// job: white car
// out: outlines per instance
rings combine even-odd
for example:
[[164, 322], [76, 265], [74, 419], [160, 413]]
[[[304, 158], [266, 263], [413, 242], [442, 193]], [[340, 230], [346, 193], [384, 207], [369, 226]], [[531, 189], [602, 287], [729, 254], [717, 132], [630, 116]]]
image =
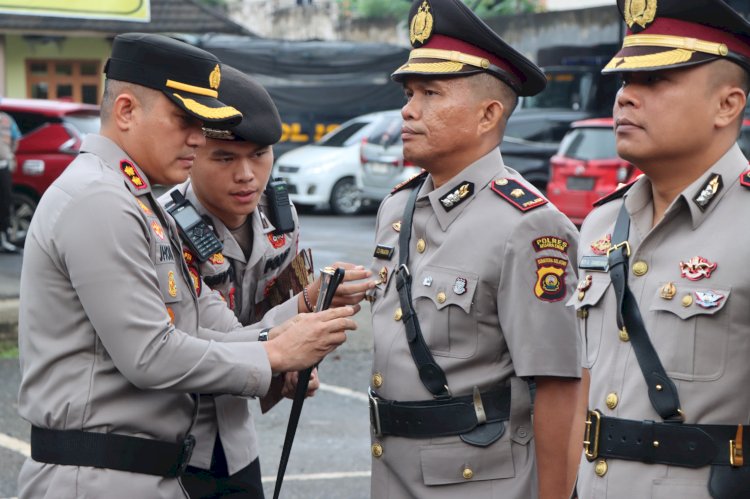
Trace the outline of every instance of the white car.
[[369, 132], [373, 122], [379, 117], [381, 113], [371, 113], [347, 121], [314, 144], [300, 147], [281, 155], [277, 160], [274, 167], [274, 177], [280, 177], [287, 182], [291, 199], [295, 204], [330, 208], [334, 213], [347, 215], [357, 213], [363, 204], [355, 179], [360, 173], [360, 142]]

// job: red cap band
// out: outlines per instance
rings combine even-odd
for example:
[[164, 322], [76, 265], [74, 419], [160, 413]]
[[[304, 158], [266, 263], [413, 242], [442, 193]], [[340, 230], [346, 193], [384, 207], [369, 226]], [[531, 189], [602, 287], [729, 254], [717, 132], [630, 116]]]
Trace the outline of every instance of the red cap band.
[[723, 30], [700, 24], [669, 18], [662, 18], [656, 19], [641, 32], [635, 33], [628, 29], [628, 35], [637, 35], [641, 34], [654, 35], [665, 35], [697, 39], [717, 43], [724, 43], [731, 51], [750, 58], [750, 46], [747, 39], [743, 37]]
[[499, 67], [514, 77], [520, 82], [526, 81], [523, 75], [518, 71], [510, 63], [494, 54], [486, 51], [476, 46], [458, 39], [439, 34], [434, 34], [429, 39], [421, 48], [425, 48], [447, 50], [451, 50], [470, 55], [484, 58], [488, 60], [494, 65]]

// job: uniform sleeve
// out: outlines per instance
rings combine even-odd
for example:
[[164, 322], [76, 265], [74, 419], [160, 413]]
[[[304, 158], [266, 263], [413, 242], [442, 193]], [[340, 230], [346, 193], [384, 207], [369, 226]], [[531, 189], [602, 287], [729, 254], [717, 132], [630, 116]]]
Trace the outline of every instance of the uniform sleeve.
[[507, 241], [501, 266], [501, 278], [497, 296], [499, 321], [508, 346], [516, 374], [522, 377], [539, 376], [580, 377], [580, 340], [576, 328], [574, 311], [564, 306], [576, 283], [575, 263], [577, 259], [577, 231], [570, 221], [555, 209], [539, 209], [525, 214]]
[[197, 338], [175, 328], [170, 323], [159, 287], [156, 271], [150, 258], [149, 229], [124, 190], [114, 187], [99, 189], [71, 202], [65, 215], [54, 228], [57, 251], [96, 334], [117, 368], [134, 385], [144, 389], [165, 389], [205, 393], [227, 393], [247, 396], [264, 395], [271, 381], [270, 366], [264, 347], [256, 342], [235, 343], [229, 345]]

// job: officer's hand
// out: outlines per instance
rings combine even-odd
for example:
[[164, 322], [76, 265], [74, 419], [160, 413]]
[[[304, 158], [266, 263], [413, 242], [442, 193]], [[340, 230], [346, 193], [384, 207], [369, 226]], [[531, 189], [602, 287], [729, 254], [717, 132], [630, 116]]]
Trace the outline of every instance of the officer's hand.
[[[344, 281], [338, 286], [330, 308], [356, 304], [362, 301], [365, 297], [366, 291], [376, 286], [376, 281], [368, 279], [372, 276], [372, 272], [363, 266], [344, 262], [335, 262], [330, 266], [334, 268], [342, 268], [345, 270]], [[321, 281], [319, 276], [308, 288], [308, 295], [311, 301], [311, 305], [316, 305], [321, 284]]]
[[350, 317], [359, 311], [359, 305], [353, 305], [329, 309], [318, 313], [300, 314], [271, 329], [269, 333], [269, 340], [262, 343], [267, 352], [272, 372], [276, 373], [298, 371], [315, 365], [329, 353], [346, 341], [345, 330], [357, 330], [357, 325]]
[[[296, 370], [293, 372], [285, 373], [284, 378], [284, 385], [282, 388], [282, 395], [287, 398], [293, 399], [296, 392], [299, 374]], [[320, 385], [317, 368], [314, 368], [311, 375], [307, 390], [306, 397], [313, 397]]]

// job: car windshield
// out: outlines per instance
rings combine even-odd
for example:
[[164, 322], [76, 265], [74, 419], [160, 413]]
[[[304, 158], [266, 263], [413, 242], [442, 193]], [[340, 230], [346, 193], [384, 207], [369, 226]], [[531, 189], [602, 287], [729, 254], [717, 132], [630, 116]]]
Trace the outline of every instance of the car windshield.
[[579, 110], [589, 100], [592, 87], [593, 75], [589, 73], [579, 73], [568, 71], [547, 73], [547, 85], [544, 91], [534, 96], [523, 97], [520, 104], [522, 109], [564, 109]]
[[617, 157], [615, 135], [611, 128], [580, 128], [571, 130], [564, 138], [561, 143], [558, 152], [559, 155], [584, 160], [608, 159]]
[[394, 115], [385, 117], [375, 124], [368, 136], [367, 142], [371, 144], [375, 144], [383, 147], [387, 147], [401, 143], [401, 130], [403, 121], [400, 115]]
[[325, 136], [318, 141], [316, 145], [330, 147], [342, 147], [351, 145], [359, 142], [367, 131], [363, 128], [369, 123], [364, 121], [360, 121], [342, 125], [338, 128]]
[[70, 114], [63, 117], [63, 121], [75, 127], [81, 134], [83, 136], [90, 133], [98, 133], [100, 128], [100, 117], [95, 114], [85, 114]]

